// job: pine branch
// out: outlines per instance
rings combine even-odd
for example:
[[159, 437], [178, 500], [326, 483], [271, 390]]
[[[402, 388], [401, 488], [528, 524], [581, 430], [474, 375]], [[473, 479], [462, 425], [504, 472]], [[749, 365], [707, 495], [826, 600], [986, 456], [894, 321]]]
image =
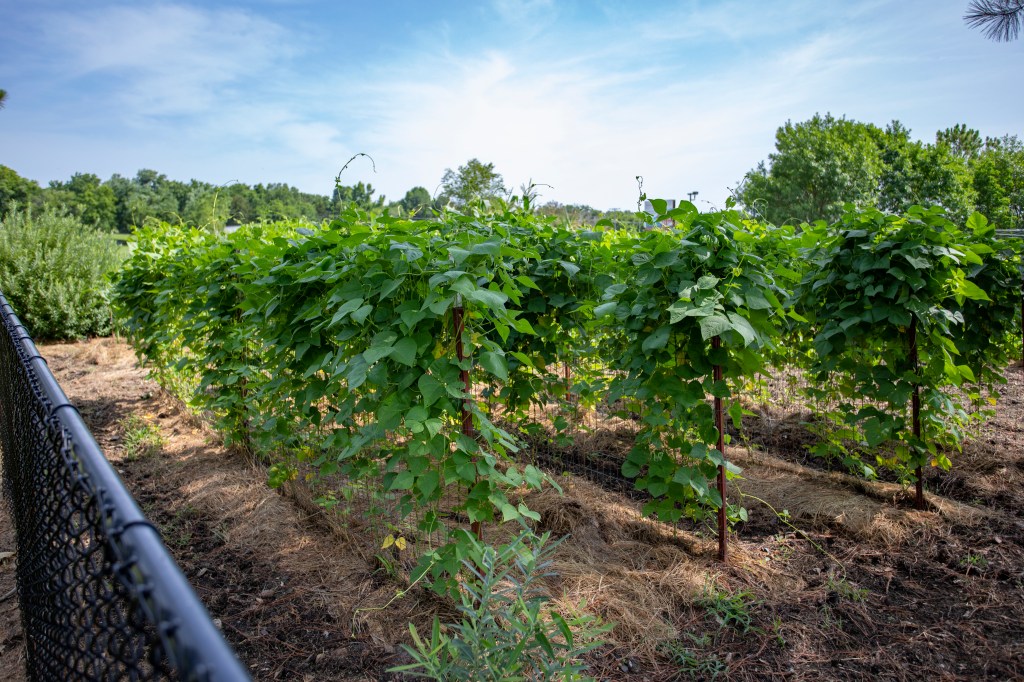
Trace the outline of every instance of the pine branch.
[[982, 29], [987, 38], [1000, 42], [1008, 42], [1017, 38], [1020, 34], [1022, 19], [1024, 15], [1024, 0], [971, 0], [967, 12], [963, 18], [969, 27]]

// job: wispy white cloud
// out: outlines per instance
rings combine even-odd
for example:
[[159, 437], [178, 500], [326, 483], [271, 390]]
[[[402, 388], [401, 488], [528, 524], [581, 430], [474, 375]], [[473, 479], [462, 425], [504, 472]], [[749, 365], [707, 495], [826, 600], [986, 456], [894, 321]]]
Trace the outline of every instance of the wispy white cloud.
[[[643, 175], [648, 193], [670, 197], [695, 191], [720, 206], [729, 187], [771, 151], [776, 127], [825, 111], [882, 124], [896, 117], [922, 135], [963, 120], [989, 135], [1018, 131], [1022, 95], [1011, 64], [1024, 45], [992, 45], [960, 26], [961, 0], [859, 0], [855, 3], [823, 3], [811, 0], [623, 3], [574, 3], [555, 0], [491, 0], [468, 9], [439, 7], [405, 20], [369, 4], [317, 24], [313, 18], [331, 14], [327, 2], [286, 6], [265, 2], [239, 9], [197, 5], [195, 0], [169, 0], [156, 4], [108, 4], [108, 0], [57, 10], [54, 2], [26, 3], [16, 30], [0, 24], [0, 34], [18, 42], [0, 42], [0, 72], [13, 95], [6, 111], [0, 141], [8, 161], [46, 166], [27, 140], [82, 140], [53, 146], [66, 168], [100, 171], [114, 163], [154, 167], [177, 177], [289, 183], [327, 193], [340, 166], [356, 151], [369, 152], [377, 162], [377, 175], [365, 164], [353, 164], [344, 182], [369, 181], [394, 199], [416, 184], [434, 190], [444, 170], [476, 157], [494, 164], [512, 187], [531, 179], [552, 185], [547, 197], [603, 207], [633, 205], [636, 175]], [[359, 30], [359, 46], [340, 52], [332, 42]], [[21, 109], [35, 96], [43, 104], [32, 119]], [[116, 143], [116, 155], [96, 152]]]
[[557, 5], [551, 0], [492, 0], [492, 7], [502, 21], [519, 30], [525, 30], [532, 34], [538, 32], [557, 17]]
[[[97, 109], [82, 113], [77, 120], [92, 119], [97, 127], [119, 121], [117, 137], [125, 143], [134, 138], [140, 151], [163, 147], [165, 155], [194, 165], [189, 174], [215, 180], [243, 177], [253, 181], [286, 181], [329, 192], [330, 168], [349, 153], [338, 122], [324, 118], [322, 110], [311, 111], [309, 102], [325, 96], [310, 93], [318, 85], [306, 79], [298, 65], [302, 40], [286, 27], [247, 11], [165, 3], [154, 6], [107, 5], [81, 11], [43, 14], [39, 17], [47, 47], [51, 52], [50, 67], [71, 88], [97, 91], [84, 95]], [[141, 159], [140, 165], [159, 166], [159, 159]]]
[[706, 62], [703, 69], [683, 72], [670, 63], [654, 59], [636, 69], [621, 69], [623, 55], [662, 52], [675, 46], [669, 35], [656, 42], [651, 34], [623, 25], [613, 50], [598, 42], [592, 49], [493, 50], [462, 55], [428, 50], [402, 57], [399, 64], [376, 69], [353, 95], [366, 109], [367, 128], [353, 139], [355, 146], [376, 153], [380, 172], [396, 175], [397, 187], [440, 177], [443, 167], [453, 167], [474, 156], [493, 163], [513, 187], [530, 179], [555, 186], [550, 193], [562, 200], [626, 207], [635, 200], [635, 175], [643, 175], [653, 193], [676, 197], [697, 189], [720, 206], [728, 190], [769, 150], [774, 129], [794, 112], [842, 90], [843, 80], [873, 58], [850, 51], [855, 37], [835, 30], [808, 36], [801, 45], [766, 48], [757, 63]]
[[164, 4], [153, 7], [126, 5], [103, 6], [78, 12], [64, 12], [42, 15], [46, 46], [62, 59], [63, 72], [70, 78], [107, 77], [117, 83], [109, 90], [120, 105], [137, 114], [151, 117], [198, 114], [216, 107], [232, 87], [266, 74], [291, 53], [287, 30], [269, 20], [238, 10], [209, 10], [183, 5]]

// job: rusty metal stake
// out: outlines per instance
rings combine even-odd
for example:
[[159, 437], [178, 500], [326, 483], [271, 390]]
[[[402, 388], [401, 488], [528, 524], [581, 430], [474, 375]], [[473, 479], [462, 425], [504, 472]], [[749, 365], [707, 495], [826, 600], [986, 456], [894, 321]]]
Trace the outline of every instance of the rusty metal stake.
[[[914, 436], [920, 443], [921, 439], [920, 399], [919, 386], [916, 377], [918, 366], [917, 321], [916, 316], [912, 316], [912, 320], [909, 329], [909, 348], [910, 360], [915, 377], [912, 399], [912, 427]], [[916, 483], [915, 508], [921, 510], [925, 508], [923, 489], [923, 474], [922, 467], [919, 463], [915, 470]]]
[[565, 383], [566, 390], [565, 397], [566, 401], [570, 403], [574, 403], [574, 398], [571, 392], [572, 386], [570, 364], [567, 361], [563, 363], [563, 376]]
[[[248, 415], [249, 393], [247, 376], [242, 376], [238, 382], [238, 394], [241, 401], [241, 416], [238, 428], [240, 432], [243, 450], [249, 455], [255, 454], [255, 448], [252, 441], [251, 422]], [[249, 369], [249, 344], [247, 340], [242, 342], [242, 355], [241, 359], [246, 369]], [[242, 315], [240, 310], [236, 310], [232, 320], [236, 328], [241, 324]], [[238, 279], [236, 275], [232, 274], [231, 279], [234, 283]], [[232, 254], [237, 255], [239, 250], [234, 249]], [[240, 303], [242, 298], [238, 296]]]
[[[461, 366], [466, 358], [463, 344], [464, 320], [464, 311], [461, 304], [453, 307], [453, 320], [457, 358]], [[461, 410], [461, 432], [469, 438], [473, 438], [472, 416], [468, 406], [469, 397], [462, 401]], [[468, 396], [471, 392], [471, 382], [469, 372], [464, 366], [460, 368], [460, 377], [464, 387], [464, 391]], [[471, 523], [471, 530], [478, 540], [482, 540], [482, 527], [480, 521], [476, 520]]]
[[[719, 541], [718, 560], [726, 561], [727, 543], [726, 482], [724, 463], [718, 467], [717, 485], [721, 499], [721, 503], [718, 513], [718, 531]], [[719, 396], [714, 396], [714, 415], [716, 428], [718, 432], [717, 448], [724, 459], [724, 414], [722, 400]], [[718, 382], [722, 380], [722, 366], [717, 364], [713, 368], [713, 381]], [[712, 340], [712, 349], [717, 350], [721, 345], [720, 336], [715, 336]]]

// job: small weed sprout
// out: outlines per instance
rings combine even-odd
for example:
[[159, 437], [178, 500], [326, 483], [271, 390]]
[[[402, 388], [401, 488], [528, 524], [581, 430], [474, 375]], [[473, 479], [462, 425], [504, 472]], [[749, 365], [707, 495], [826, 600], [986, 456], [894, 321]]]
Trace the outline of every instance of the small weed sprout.
[[822, 625], [827, 629], [831, 629], [842, 630], [844, 623], [841, 617], [837, 616], [831, 607], [827, 604], [822, 607]]
[[715, 653], [700, 651], [711, 643], [711, 639], [706, 635], [698, 637], [691, 633], [685, 633], [686, 638], [691, 642], [685, 642], [679, 639], [662, 642], [658, 648], [662, 654], [668, 657], [679, 669], [680, 673], [690, 679], [699, 680], [715, 679], [727, 669], [726, 665]]
[[718, 589], [712, 585], [705, 587], [704, 592], [698, 602], [715, 620], [722, 628], [731, 627], [745, 634], [753, 629], [753, 617], [750, 610], [759, 603], [752, 592], [746, 589], [733, 593]]
[[782, 625], [783, 625], [781, 617], [777, 616], [773, 616], [772, 621], [772, 631], [776, 645], [781, 649], [786, 647], [787, 642], [782, 632]]
[[133, 413], [126, 418], [122, 425], [122, 457], [125, 462], [132, 462], [150, 455], [157, 451], [165, 443], [158, 427], [148, 420]]
[[987, 568], [988, 562], [984, 555], [976, 553], [970, 552], [960, 561], [960, 566], [966, 568], [968, 572], [972, 569], [982, 569]]
[[826, 586], [830, 592], [835, 593], [839, 598], [855, 602], [863, 602], [870, 593], [868, 589], [858, 588], [852, 584], [844, 577], [836, 577], [834, 573], [830, 573], [826, 581]]
[[172, 519], [161, 526], [161, 534], [166, 545], [182, 548], [186, 547], [192, 543], [194, 534], [193, 529], [194, 521], [198, 516], [197, 510], [190, 505], [185, 505], [176, 511]]

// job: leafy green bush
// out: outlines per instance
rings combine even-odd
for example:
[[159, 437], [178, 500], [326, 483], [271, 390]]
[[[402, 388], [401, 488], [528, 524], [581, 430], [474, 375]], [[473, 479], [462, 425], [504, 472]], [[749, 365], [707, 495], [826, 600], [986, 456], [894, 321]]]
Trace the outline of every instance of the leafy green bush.
[[0, 288], [34, 338], [65, 339], [108, 334], [111, 330], [111, 315], [107, 299], [108, 285], [104, 276], [118, 264], [116, 245], [106, 234], [84, 226], [77, 220], [51, 209], [35, 213], [31, 209], [19, 210], [15, 207], [0, 220]]
[[[964, 230], [947, 219], [941, 208], [911, 207], [902, 217], [870, 209], [848, 212], [837, 224], [807, 226], [805, 233], [819, 240], [804, 255], [812, 265], [795, 292], [798, 310], [817, 327], [814, 358], [809, 367], [813, 383], [807, 394], [822, 402], [838, 395], [839, 405], [827, 418], [839, 428], [811, 451], [822, 456], [842, 456], [846, 467], [869, 476], [876, 475], [873, 465], [863, 460], [861, 449], [874, 454], [878, 464], [890, 468], [909, 480], [911, 470], [929, 465], [950, 468], [947, 452], [961, 447], [971, 417], [959, 396], [965, 385], [994, 385], [1008, 360], [1002, 343], [1012, 327], [1017, 302], [1015, 265], [1010, 246], [994, 240], [994, 229], [981, 215], [972, 216]], [[920, 434], [913, 433], [909, 406], [921, 394]], [[1003, 291], [994, 301], [975, 281]], [[892, 457], [879, 448], [887, 443], [896, 446]], [[846, 440], [858, 443], [856, 451], [846, 447]]]
[[465, 572], [460, 580], [461, 622], [443, 629], [436, 617], [429, 640], [424, 640], [413, 625], [409, 626], [416, 648], [405, 647], [416, 663], [393, 669], [437, 680], [509, 681], [514, 680], [584, 680], [585, 665], [578, 659], [601, 644], [598, 638], [610, 629], [611, 625], [601, 625], [593, 616], [579, 616], [568, 619], [544, 607], [547, 598], [540, 581], [550, 574], [551, 555], [558, 543], [548, 544], [549, 534], [539, 537], [527, 530], [509, 544], [498, 548], [482, 544], [467, 534], [473, 548], [470, 558], [463, 561]]

